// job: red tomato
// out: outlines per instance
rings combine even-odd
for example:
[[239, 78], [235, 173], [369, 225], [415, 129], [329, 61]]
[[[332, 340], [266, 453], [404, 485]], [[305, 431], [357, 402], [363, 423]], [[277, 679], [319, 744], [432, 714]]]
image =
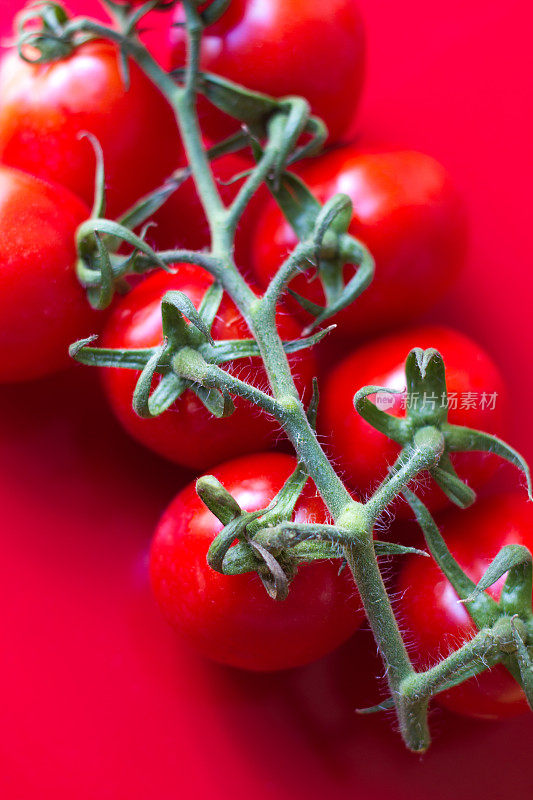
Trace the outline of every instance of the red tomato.
[[[155, 419], [142, 419], [132, 410], [132, 395], [138, 376], [136, 372], [124, 369], [108, 369], [103, 372], [104, 382], [112, 407], [122, 424], [131, 435], [158, 453], [180, 464], [197, 470], [204, 469], [230, 456], [238, 455], [274, 445], [280, 437], [279, 425], [254, 406], [240, 398], [235, 398], [236, 411], [229, 418], [217, 419], [210, 414], [192, 391], [186, 391], [169, 410]], [[162, 271], [154, 274], [136, 286], [117, 306], [110, 318], [103, 337], [103, 346], [134, 348], [155, 346], [162, 341], [160, 301], [165, 293], [171, 289], [183, 291], [197, 307], [212, 281], [212, 277], [198, 266], [180, 265], [178, 274], [170, 275]], [[251, 337], [248, 328], [232, 301], [225, 294], [212, 329], [213, 339], [241, 339]], [[316, 369], [314, 356], [308, 349], [294, 355], [291, 360], [296, 369], [298, 390], [303, 394], [309, 388]], [[268, 384], [265, 372], [257, 359], [240, 359], [232, 367], [233, 371], [248, 381], [265, 388]], [[278, 330], [284, 340], [299, 338], [300, 328], [290, 315], [279, 311], [278, 316]]]
[[[393, 464], [399, 452], [399, 446], [367, 423], [353, 408], [353, 398], [356, 391], [366, 385], [374, 385], [397, 389], [405, 389], [404, 361], [413, 347], [436, 348], [445, 358], [450, 422], [501, 435], [504, 427], [506, 391], [500, 372], [486, 353], [474, 342], [461, 333], [448, 328], [424, 326], [397, 333], [366, 344], [344, 359], [327, 377], [321, 396], [319, 427], [330, 447], [332, 457], [344, 472], [347, 481], [363, 494], [371, 491], [387, 475], [387, 466]], [[498, 458], [494, 455], [478, 452], [453, 454], [451, 458], [460, 477], [476, 490], [491, 477], [498, 465]], [[447, 505], [449, 501], [433, 481], [427, 489], [421, 484], [416, 488], [424, 502], [433, 510]], [[390, 403], [385, 410], [396, 416], [404, 416], [405, 394], [386, 397]], [[399, 510], [409, 508], [401, 503]]]
[[89, 217], [89, 210], [78, 198], [62, 187], [53, 185], [16, 170], [0, 166], [0, 381], [18, 381], [45, 375], [69, 365], [68, 345], [78, 339], [96, 332], [100, 326], [101, 316], [91, 309], [73, 271], [76, 259], [75, 234], [78, 225]]
[[[157, 600], [167, 618], [203, 655], [233, 666], [260, 671], [290, 668], [316, 660], [338, 646], [358, 628], [364, 616], [358, 595], [347, 569], [339, 573], [339, 564], [331, 561], [307, 564], [300, 567], [285, 601], [274, 601], [269, 597], [256, 574], [226, 576], [213, 571], [206, 563], [207, 550], [223, 524], [202, 504], [192, 482], [180, 492], [169, 506], [159, 524], [152, 544], [150, 565], [152, 585]], [[292, 456], [275, 453], [260, 453], [226, 462], [212, 471], [245, 510], [254, 511], [267, 506], [297, 464]], [[300, 522], [327, 522], [327, 510], [314, 489], [307, 487], [296, 505], [295, 519]]]
[[[409, 634], [419, 665], [425, 667], [443, 657], [471, 638], [477, 631], [464, 604], [459, 603], [457, 594], [433, 560], [410, 556], [404, 564], [399, 581], [401, 619]], [[533, 551], [533, 506], [522, 494], [509, 493], [482, 499], [465, 511], [453, 510], [443, 518], [441, 530], [449, 548], [469, 577], [477, 583], [500, 549], [507, 544], [521, 544]], [[509, 717], [528, 710], [526, 699], [520, 687], [503, 666], [499, 666], [437, 696], [438, 702], [447, 708], [471, 716], [488, 719]], [[495, 599], [499, 598], [504, 578], [488, 590]]]
[[[362, 153], [351, 145], [322, 156], [299, 169], [299, 174], [322, 203], [340, 191], [352, 199], [354, 211], [349, 231], [369, 248], [376, 261], [376, 272], [372, 284], [357, 300], [333, 319], [345, 334], [366, 334], [392, 326], [425, 310], [443, 294], [457, 276], [464, 259], [466, 243], [466, 223], [462, 204], [443, 167], [431, 157], [414, 151]], [[274, 202], [270, 200], [258, 222], [249, 253], [259, 285], [266, 286], [278, 267], [297, 243], [295, 235]], [[314, 270], [295, 278], [290, 285], [299, 294], [321, 305], [325, 302], [323, 290]], [[306, 320], [311, 318], [297, 305], [299, 316]], [[353, 275], [353, 267], [346, 267], [346, 274]]]
[[29, 65], [12, 52], [5, 57], [0, 72], [0, 156], [5, 163], [66, 186], [91, 205], [94, 191], [95, 157], [90, 141], [78, 138], [81, 132], [89, 131], [97, 137], [103, 149], [107, 181], [108, 215], [114, 216], [123, 211], [149, 190], [157, 187], [184, 159], [176, 123], [171, 109], [161, 94], [135, 64], [130, 61], [131, 88], [126, 90], [119, 70], [116, 47], [106, 42], [90, 42], [80, 47], [68, 58], [45, 65]]
[[[346, 134], [353, 120], [363, 85], [365, 57], [365, 36], [361, 16], [353, 0], [330, 0], [326, 4], [318, 0], [233, 0], [230, 6], [217, 23], [207, 28], [202, 40], [201, 68], [240, 83], [251, 89], [275, 96], [301, 95], [309, 101], [313, 113], [321, 117], [328, 127], [331, 140], [337, 141]], [[214, 139], [220, 139], [236, 128], [237, 124], [205, 102], [202, 107], [201, 121], [205, 131]], [[171, 31], [172, 59], [174, 67], [184, 66], [186, 55], [186, 36], [183, 27], [173, 27]], [[178, 6], [176, 15], [177, 21], [183, 21], [183, 9]]]

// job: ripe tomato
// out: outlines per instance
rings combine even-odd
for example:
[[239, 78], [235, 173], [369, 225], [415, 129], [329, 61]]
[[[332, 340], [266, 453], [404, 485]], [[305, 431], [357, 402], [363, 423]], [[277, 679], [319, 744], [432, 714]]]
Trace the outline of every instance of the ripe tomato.
[[[410, 556], [404, 563], [399, 579], [401, 618], [409, 633], [409, 638], [416, 650], [419, 666], [425, 667], [452, 651], [471, 638], [477, 631], [464, 604], [458, 603], [458, 595], [433, 560]], [[482, 499], [465, 511], [454, 510], [445, 515], [442, 521], [441, 530], [449, 548], [469, 577], [476, 582], [481, 578], [488, 565], [504, 545], [521, 543], [533, 551], [533, 506], [522, 494], [508, 493]], [[499, 666], [437, 696], [437, 701], [448, 709], [479, 718], [496, 719], [512, 716], [528, 710], [527, 702], [520, 687], [503, 666]], [[495, 599], [499, 598], [504, 578], [488, 590]]]
[[[356, 391], [366, 385], [374, 385], [397, 389], [405, 388], [404, 361], [412, 347], [435, 348], [443, 355], [446, 367], [450, 422], [501, 435], [504, 428], [506, 391], [501, 375], [489, 356], [474, 342], [459, 332], [443, 327], [424, 326], [397, 333], [368, 343], [346, 357], [326, 378], [319, 410], [319, 427], [330, 447], [332, 457], [345, 473], [346, 479], [362, 494], [371, 491], [387, 475], [387, 467], [393, 464], [399, 452], [399, 446], [367, 423], [353, 408], [353, 397]], [[476, 490], [491, 477], [498, 464], [497, 456], [485, 453], [461, 453], [450, 456], [460, 477]], [[433, 510], [447, 505], [449, 501], [434, 482], [426, 489], [421, 485], [416, 488], [425, 503]], [[384, 410], [396, 416], [404, 416], [405, 394], [385, 396], [390, 404]], [[408, 507], [401, 502], [397, 509], [407, 511]]]
[[[201, 68], [240, 83], [251, 89], [275, 96], [301, 95], [309, 101], [313, 113], [321, 117], [328, 127], [331, 141], [338, 141], [346, 134], [353, 120], [363, 85], [365, 58], [365, 36], [361, 16], [353, 0], [331, 0], [326, 4], [317, 0], [233, 0], [230, 7], [215, 24], [207, 28], [202, 40]], [[201, 122], [206, 133], [214, 139], [222, 138], [237, 127], [235, 123], [205, 102], [202, 106]], [[171, 31], [172, 61], [174, 67], [184, 66], [186, 55], [186, 35], [182, 27], [173, 27]], [[177, 6], [176, 21], [183, 21], [183, 9]]]
[[89, 217], [89, 210], [76, 196], [66, 189], [45, 182], [17, 170], [0, 165], [0, 381], [18, 381], [45, 375], [69, 365], [68, 345], [77, 339], [94, 333], [99, 329], [101, 316], [91, 309], [75, 276], [74, 268], [76, 256], [75, 233], [79, 224]]
[[[350, 146], [326, 154], [300, 168], [298, 172], [321, 202], [341, 191], [352, 199], [354, 209], [350, 232], [369, 248], [376, 261], [376, 273], [371, 286], [350, 306], [334, 318], [341, 332], [348, 334], [366, 334], [392, 326], [426, 309], [442, 295], [455, 279], [464, 259], [466, 243], [466, 223], [462, 204], [443, 167], [431, 157], [414, 151], [363, 153]], [[260, 285], [266, 286], [278, 267], [297, 243], [295, 234], [271, 199], [258, 220], [250, 251], [255, 275]], [[312, 271], [295, 277], [290, 285], [297, 293], [323, 306], [325, 299], [321, 284]], [[298, 305], [298, 315], [307, 321], [311, 318]], [[346, 267], [346, 272], [353, 275], [353, 268]]]
[[68, 187], [91, 205], [94, 191], [95, 157], [90, 141], [78, 138], [81, 132], [89, 131], [97, 137], [104, 152], [109, 217], [123, 211], [144, 194], [159, 185], [184, 159], [173, 111], [160, 93], [134, 63], [130, 62], [131, 87], [126, 91], [120, 72], [116, 48], [110, 43], [96, 41], [83, 44], [70, 57], [48, 64], [30, 65], [11, 52], [5, 57], [0, 70], [0, 156], [5, 163]]
[[[338, 564], [330, 561], [302, 565], [292, 583], [288, 598], [280, 603], [269, 598], [256, 573], [226, 576], [213, 571], [206, 563], [207, 550], [223, 524], [202, 504], [192, 482], [176, 496], [161, 519], [152, 544], [150, 566], [152, 585], [157, 600], [167, 618], [203, 655], [233, 666], [259, 671], [283, 669], [308, 663], [331, 651], [349, 637], [359, 626], [364, 616], [358, 595], [347, 569], [340, 573]], [[226, 462], [212, 472], [246, 511], [258, 510], [267, 506], [297, 464], [292, 456], [276, 453], [260, 453]], [[314, 489], [307, 487], [296, 505], [295, 519], [300, 522], [327, 522], [327, 510]]]
[[[236, 411], [229, 418], [215, 419], [191, 390], [186, 391], [168, 411], [153, 419], [140, 419], [132, 409], [132, 395], [138, 376], [134, 371], [123, 369], [108, 369], [103, 372], [103, 379], [112, 408], [123, 425], [130, 434], [156, 452], [180, 464], [197, 470], [204, 469], [228, 457], [272, 446], [280, 436], [279, 425], [242, 398], [235, 398]], [[158, 345], [162, 339], [160, 301], [168, 290], [179, 290], [185, 293], [197, 307], [212, 282], [212, 277], [198, 266], [180, 265], [178, 275], [156, 272], [139, 284], [118, 303], [107, 324], [103, 339], [103, 346], [137, 348]], [[212, 329], [213, 339], [241, 339], [251, 337], [248, 328], [232, 301], [225, 294]], [[309, 389], [315, 370], [314, 356], [308, 349], [295, 354], [291, 359], [296, 368], [298, 389], [302, 393]], [[237, 360], [231, 369], [246, 380], [266, 389], [267, 379], [263, 368], [256, 358]], [[299, 338], [300, 328], [290, 315], [279, 311], [278, 316], [278, 329], [284, 340]]]

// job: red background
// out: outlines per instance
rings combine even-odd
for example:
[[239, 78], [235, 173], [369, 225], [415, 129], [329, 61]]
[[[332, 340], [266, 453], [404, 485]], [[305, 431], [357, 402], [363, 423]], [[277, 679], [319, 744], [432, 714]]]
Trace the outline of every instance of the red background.
[[[249, 676], [204, 662], [174, 637], [153, 606], [146, 583], [146, 553], [151, 531], [162, 509], [183, 480], [183, 474], [126, 439], [103, 408], [94, 374], [82, 370], [23, 387], [2, 388], [0, 403], [0, 505], [3, 525], [0, 540], [0, 626], [1, 656], [0, 795], [7, 800], [33, 798], [61, 800], [166, 800], [177, 796], [231, 798], [373, 797], [400, 800], [532, 797], [533, 716], [498, 724], [473, 722], [434, 711], [435, 746], [423, 759], [406, 754], [386, 719], [355, 717], [353, 709], [370, 701], [360, 675], [375, 667], [369, 633], [362, 633], [340, 651], [310, 667], [277, 676]], [[359, 0], [367, 21], [370, 54], [367, 87], [358, 126], [366, 141], [400, 144], [424, 149], [445, 163], [461, 188], [469, 206], [473, 233], [469, 264], [458, 291], [431, 317], [451, 321], [476, 336], [502, 365], [517, 405], [510, 439], [532, 458], [533, 444], [528, 402], [532, 395], [531, 344], [531, 209], [532, 161], [530, 4], [524, 0], [449, 0], [444, 4], [413, 0]], [[3, 32], [9, 32], [10, 6], [2, 4]]]

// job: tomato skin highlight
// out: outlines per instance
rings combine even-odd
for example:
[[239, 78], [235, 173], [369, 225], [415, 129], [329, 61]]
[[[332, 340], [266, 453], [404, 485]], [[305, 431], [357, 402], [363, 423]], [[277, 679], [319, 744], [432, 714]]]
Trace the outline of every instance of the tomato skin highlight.
[[[439, 299], [452, 284], [461, 269], [466, 253], [467, 228], [463, 204], [443, 167], [431, 157], [415, 151], [362, 152], [352, 145], [333, 151], [308, 162], [296, 170], [322, 203], [340, 191], [351, 198], [354, 210], [349, 232], [368, 247], [376, 262], [376, 272], [372, 283], [353, 304], [334, 317], [341, 333], [352, 336], [381, 331], [415, 317]], [[261, 286], [266, 286], [279, 265], [298, 242], [273, 200], [269, 200], [254, 232], [250, 252], [256, 279]], [[321, 284], [313, 271], [296, 276], [290, 284], [291, 289], [322, 306], [325, 300]], [[294, 301], [289, 307], [307, 322], [311, 317]], [[346, 266], [346, 276], [353, 274], [353, 268]]]
[[[122, 369], [106, 369], [102, 371], [104, 385], [112, 408], [121, 423], [133, 437], [164, 457], [189, 468], [201, 470], [230, 457], [274, 446], [281, 437], [279, 424], [256, 407], [241, 398], [234, 398], [236, 410], [229, 418], [217, 419], [212, 416], [193, 392], [188, 389], [164, 414], [152, 419], [140, 419], [132, 409], [132, 396], [138, 376], [137, 371]], [[172, 289], [184, 292], [197, 307], [212, 281], [211, 276], [198, 266], [181, 264], [176, 275], [158, 272], [145, 279], [117, 304], [105, 329], [102, 344], [107, 347], [149, 347], [162, 343], [160, 303], [164, 293]], [[233, 302], [225, 294], [212, 329], [213, 339], [237, 339], [250, 338], [250, 332]], [[291, 363], [295, 365], [297, 389], [309, 398], [312, 379], [316, 372], [314, 355], [308, 350], [291, 355]], [[258, 358], [237, 360], [233, 366], [227, 364], [222, 367], [266, 390], [268, 378]], [[301, 326], [288, 314], [280, 309], [277, 316], [278, 328], [284, 341], [301, 336]]]
[[[433, 663], [473, 637], [477, 630], [468, 613], [467, 606], [459, 603], [457, 594], [433, 560], [407, 556], [399, 577], [400, 615], [413, 649], [412, 655], [420, 667], [427, 667], [429, 657]], [[452, 510], [441, 518], [439, 526], [449, 548], [469, 577], [477, 583], [502, 546], [510, 544], [521, 544], [533, 551], [533, 506], [523, 494], [511, 492], [479, 499], [469, 510]], [[447, 709], [470, 716], [485, 719], [502, 719], [525, 712], [529, 709], [522, 689], [501, 664], [437, 696], [436, 701]], [[488, 593], [498, 600], [505, 577], [489, 588]]]
[[[87, 131], [95, 135], [103, 148], [108, 203], [107, 215], [112, 217], [124, 211], [144, 194], [160, 185], [185, 159], [173, 113], [166, 100], [136, 65], [130, 60], [130, 87], [126, 92], [119, 69], [116, 46], [95, 40], [81, 46], [70, 56], [54, 63], [37, 65], [25, 63], [14, 50], [4, 57], [0, 71], [0, 157], [4, 163], [65, 186], [77, 194], [90, 206], [94, 196], [95, 155], [90, 141], [78, 138], [80, 133]], [[157, 130], [157, 145], [153, 138]]]
[[[256, 573], [226, 576], [213, 571], [206, 563], [207, 549], [223, 526], [203, 504], [191, 483], [178, 494], [167, 509], [158, 526], [151, 546], [150, 573], [154, 594], [165, 616], [201, 653], [219, 662], [250, 670], [266, 671], [290, 668], [314, 661], [337, 647], [359, 627], [364, 616], [359, 598], [348, 570], [339, 571], [339, 562], [317, 562], [301, 566], [291, 585], [288, 598], [280, 602], [270, 599]], [[292, 456], [276, 453], [259, 453], [226, 462], [212, 471], [244, 509], [251, 511], [266, 507], [297, 464]], [[295, 519], [301, 522], [326, 522], [328, 518], [326, 508], [314, 489], [307, 486], [296, 507]]]
[[[312, 113], [322, 118], [328, 127], [330, 141], [339, 141], [347, 134], [353, 122], [363, 86], [365, 67], [365, 34], [361, 15], [353, 0], [331, 0], [326, 4], [318, 0], [233, 0], [230, 7], [216, 23], [206, 29], [201, 46], [201, 68], [242, 84], [250, 89], [278, 97], [300, 94], [310, 102]], [[238, 124], [205, 101], [200, 106], [202, 129], [215, 141], [238, 129]], [[182, 28], [174, 27], [170, 30], [173, 68], [184, 66], [186, 57], [186, 37]], [[175, 21], [183, 21], [183, 9], [177, 6]]]
[[[507, 391], [498, 368], [477, 343], [455, 330], [443, 327], [421, 326], [392, 334], [370, 342], [355, 350], [338, 364], [325, 379], [319, 409], [319, 430], [325, 438], [326, 448], [348, 482], [363, 496], [372, 491], [386, 475], [388, 466], [392, 466], [401, 448], [364, 420], [353, 408], [353, 396], [362, 386], [373, 385], [405, 390], [404, 360], [413, 347], [436, 348], [443, 356], [446, 368], [448, 395], [450, 399], [449, 420], [452, 424], [463, 425], [500, 436], [504, 433]], [[451, 459], [461, 479], [474, 489], [481, 487], [494, 473], [500, 461], [493, 453], [452, 453]], [[437, 485], [432, 482], [426, 487], [422, 483], [415, 489], [423, 501], [432, 511], [443, 508], [450, 502]], [[390, 404], [385, 411], [396, 416], [404, 416], [405, 395], [390, 395]], [[405, 503], [398, 501], [394, 510], [404, 516], [413, 514]], [[481, 408], [481, 398], [484, 392], [489, 397], [495, 394], [494, 409], [488, 399], [485, 408]], [[476, 407], [462, 408], [463, 401], [468, 406], [467, 393], [475, 394]], [[454, 395], [457, 399], [457, 408], [451, 407]]]
[[92, 310], [75, 275], [75, 233], [79, 224], [89, 217], [89, 210], [77, 197], [63, 187], [50, 184], [14, 169], [0, 165], [0, 382], [28, 380], [49, 374], [69, 366], [68, 346], [74, 341], [98, 332], [104, 316]]

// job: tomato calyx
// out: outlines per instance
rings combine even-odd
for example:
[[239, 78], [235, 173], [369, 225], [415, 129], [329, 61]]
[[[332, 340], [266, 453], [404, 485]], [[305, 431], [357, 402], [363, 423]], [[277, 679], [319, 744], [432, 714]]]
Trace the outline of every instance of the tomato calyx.
[[[354, 531], [332, 524], [303, 523], [292, 520], [296, 504], [309, 478], [302, 463], [298, 463], [295, 469], [268, 507], [252, 513], [242, 511], [235, 499], [213, 475], [199, 477], [196, 486], [197, 493], [206, 506], [225, 526], [214, 540], [208, 551], [207, 560], [210, 567], [221, 574], [230, 575], [257, 572], [267, 592], [273, 599], [282, 600], [288, 596], [290, 584], [300, 564], [334, 559], [341, 560], [340, 570], [344, 568], [345, 561], [343, 548], [353, 544]], [[375, 552], [379, 556], [416, 554], [427, 557], [427, 553], [420, 550], [391, 542], [374, 541]], [[316, 409], [312, 401], [307, 413], [312, 425]]]
[[[261, 355], [255, 339], [212, 340], [211, 329], [223, 297], [223, 288], [215, 281], [206, 292], [198, 310], [186, 294], [180, 291], [169, 291], [162, 297], [161, 308], [163, 343], [156, 347], [130, 349], [93, 347], [96, 337], [80, 340], [69, 347], [69, 354], [78, 362], [93, 366], [127, 368], [141, 371], [133, 394], [132, 405], [138, 415], [145, 418], [158, 416], [168, 409], [187, 389], [191, 389], [211, 414], [219, 418], [228, 416], [235, 410], [225, 378], [229, 375], [218, 366], [235, 360]], [[315, 345], [327, 335], [329, 328], [310, 336], [284, 342], [285, 353], [293, 353]], [[235, 379], [231, 385], [241, 389], [246, 397], [246, 388], [252, 390], [251, 386]], [[160, 377], [156, 387], [151, 389], [156, 374]], [[112, 234], [114, 229], [111, 224], [104, 229]]]
[[[502, 662], [524, 690], [529, 704], [533, 709], [533, 618], [532, 601], [533, 579], [533, 556], [526, 546], [513, 544], [502, 547], [477, 584], [470, 579], [450, 552], [438, 527], [429, 511], [414, 493], [406, 489], [403, 493], [414, 512], [430, 553], [456, 592], [478, 630], [490, 629], [493, 636], [493, 657]], [[507, 574], [498, 602], [485, 591]]]
[[[386, 387], [366, 386], [359, 390], [353, 398], [354, 409], [373, 427], [400, 445], [402, 449], [389, 477], [388, 481], [418, 455], [421, 449], [428, 449], [428, 464], [424, 467], [448, 498], [456, 505], [462, 508], [470, 506], [476, 499], [475, 492], [459, 478], [449, 457], [449, 453], [475, 451], [495, 453], [520, 469], [526, 477], [529, 497], [532, 497], [531, 477], [528, 465], [520, 454], [500, 439], [485, 432], [451, 424], [447, 421], [449, 404], [446, 384], [445, 365], [441, 354], [433, 348], [426, 349], [414, 348], [406, 358], [405, 371], [407, 391], [405, 417], [396, 417], [382, 409], [390, 405], [387, 395], [402, 394], [402, 390], [394, 390]], [[442, 437], [443, 448], [431, 462], [430, 444], [425, 445], [419, 435], [424, 429], [433, 431]], [[389, 492], [386, 496], [389, 503], [394, 497], [394, 492]], [[373, 395], [377, 396], [374, 403], [369, 398]], [[403, 487], [398, 483], [398, 493]]]
[[66, 11], [60, 4], [53, 2], [47, 2], [42, 4], [32, 5], [19, 14], [16, 19], [17, 49], [21, 59], [34, 64], [47, 63], [68, 57], [74, 51], [75, 47], [68, 25], [70, 19]]
[[[375, 267], [373, 258], [364, 244], [347, 233], [354, 210], [349, 196], [340, 193], [336, 194], [322, 207], [304, 183], [293, 173], [284, 171], [279, 182], [267, 178], [266, 182], [275, 200], [300, 241], [311, 243], [311, 252], [306, 264], [298, 264], [284, 275], [283, 289], [297, 271], [312, 266], [316, 269], [316, 275], [322, 284], [326, 301], [325, 306], [321, 306], [300, 295], [289, 288], [289, 293], [315, 320], [305, 331], [311, 330], [347, 307], [369, 286], [373, 279]], [[354, 275], [346, 282], [344, 278], [344, 267], [346, 263], [357, 267]]]

